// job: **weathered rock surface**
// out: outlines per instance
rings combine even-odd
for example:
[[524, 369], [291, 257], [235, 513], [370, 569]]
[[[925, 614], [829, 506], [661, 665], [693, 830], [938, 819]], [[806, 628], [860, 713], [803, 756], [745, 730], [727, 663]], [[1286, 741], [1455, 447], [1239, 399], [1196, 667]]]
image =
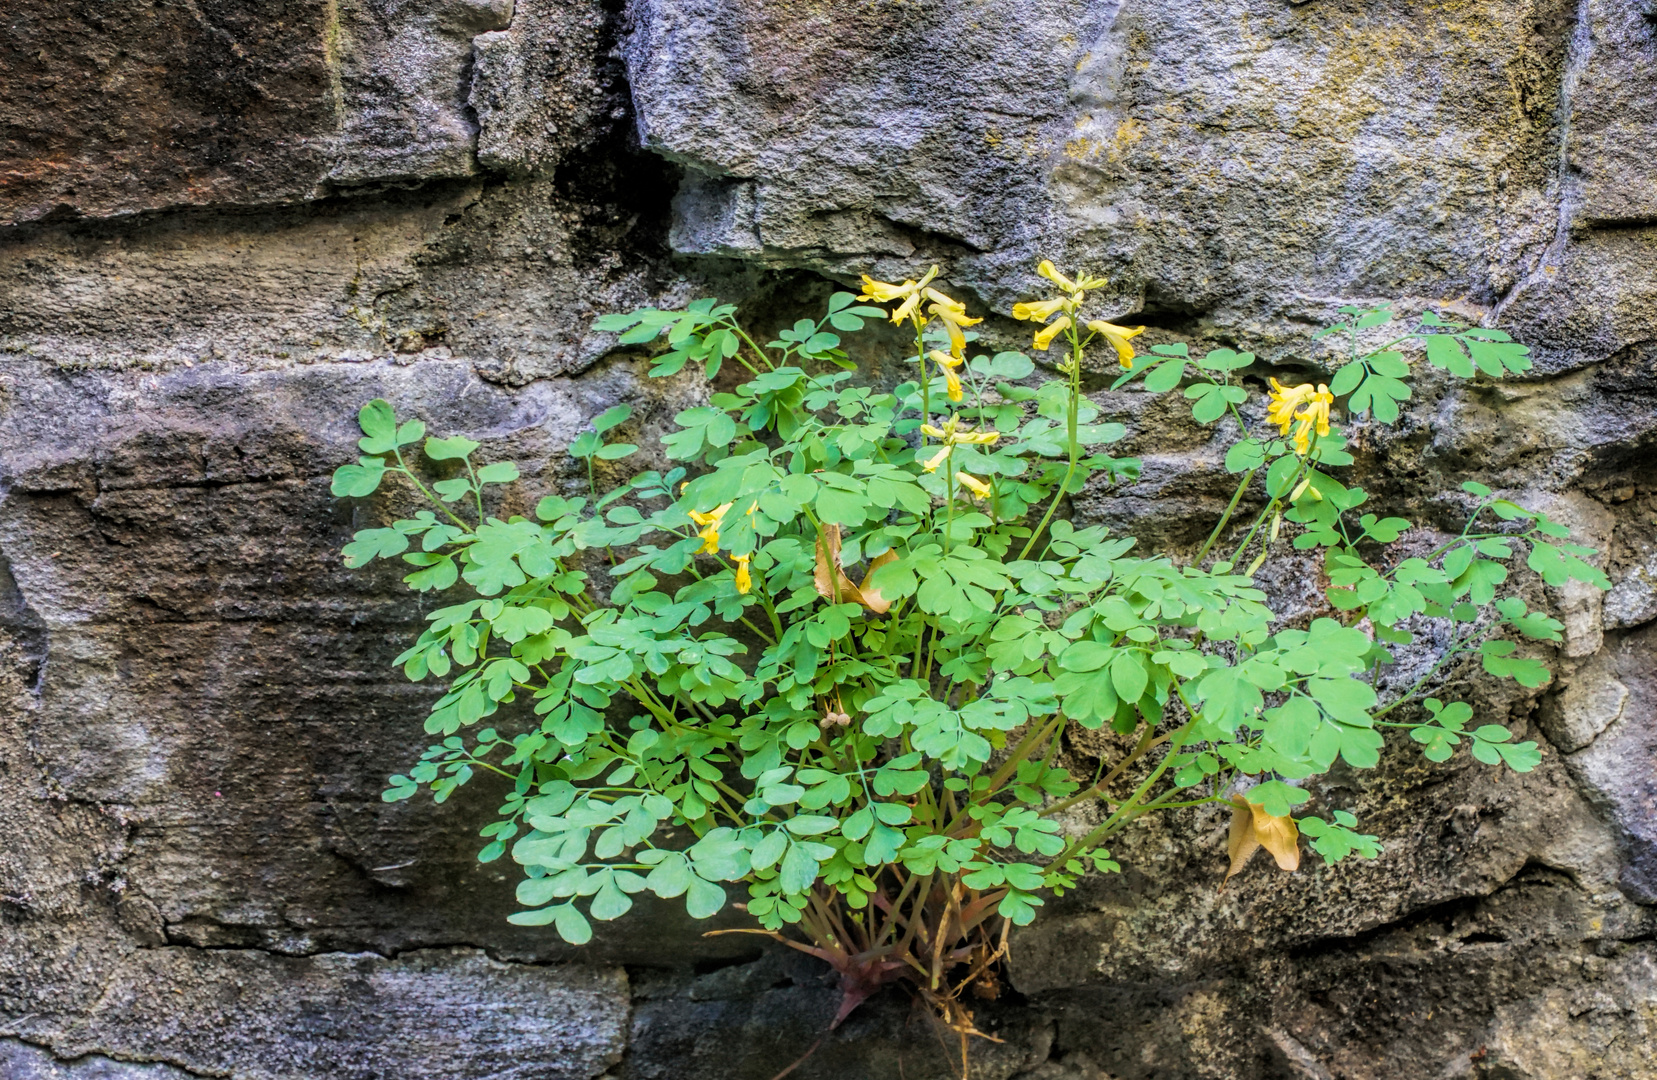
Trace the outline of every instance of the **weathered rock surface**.
[[[1545, 745], [1542, 769], [1501, 779], [1462, 756], [1437, 767], [1396, 745], [1376, 772], [1337, 772], [1315, 790], [1320, 805], [1354, 809], [1388, 846], [1382, 860], [1284, 875], [1254, 865], [1220, 894], [1224, 822], [1197, 813], [1144, 826], [1122, 844], [1123, 876], [1086, 882], [1017, 939], [1010, 992], [980, 1005], [976, 1076], [1013, 1080], [1457, 1076], [1510, 1080], [1657, 1077], [1657, 372], [1657, 23], [1637, 0], [1489, 0], [1411, 8], [1330, 0], [1144, 4], [1129, 0], [336, 0], [17, 3], [0, 14], [0, 1068], [8, 1078], [173, 1080], [183, 1076], [769, 1078], [814, 1045], [835, 995], [811, 962], [641, 910], [579, 952], [510, 924], [511, 874], [473, 861], [482, 781], [445, 806], [381, 803], [380, 783], [417, 754], [426, 695], [388, 666], [431, 603], [399, 592], [393, 572], [345, 572], [337, 547], [396, 503], [333, 500], [326, 476], [352, 453], [354, 408], [376, 394], [519, 463], [527, 479], [504, 510], [585, 483], [560, 450], [594, 413], [626, 400], [643, 443], [706, 389], [691, 377], [657, 384], [589, 322], [606, 309], [717, 293], [781, 324], [857, 273], [916, 274], [935, 260], [974, 302], [1005, 313], [1044, 256], [1110, 274], [1117, 308], [1155, 340], [1249, 345], [1271, 364], [1310, 373], [1324, 361], [1307, 334], [1343, 302], [1396, 299], [1406, 314], [1437, 301], [1516, 334], [1539, 359], [1532, 377], [1455, 386], [1429, 372], [1403, 426], [1361, 435], [1357, 479], [1429, 535], [1460, 528], [1458, 482], [1474, 476], [1569, 521], [1617, 585], [1608, 595], [1533, 589], [1569, 628], [1552, 687], [1529, 694], [1457, 670], [1450, 690]], [[1146, 467], [1139, 486], [1080, 494], [1072, 511], [1158, 543], [1193, 544], [1229, 492], [1214, 440], [1150, 394], [1099, 391]], [[926, 1019], [897, 998], [869, 1003], [790, 1075], [823, 1079], [952, 1076]], [[1278, 600], [1307, 610], [1321, 602], [1311, 573], [1273, 583]], [[1017, 344], [1026, 328], [997, 317], [987, 338]], [[1069, 751], [1086, 764], [1109, 746], [1082, 738]]]

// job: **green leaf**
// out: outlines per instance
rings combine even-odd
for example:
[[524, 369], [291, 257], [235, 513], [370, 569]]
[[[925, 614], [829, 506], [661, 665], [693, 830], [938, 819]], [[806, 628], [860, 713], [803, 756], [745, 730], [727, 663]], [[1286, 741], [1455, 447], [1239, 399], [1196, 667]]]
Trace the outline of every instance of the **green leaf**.
[[1338, 719], [1364, 724], [1369, 722], [1368, 710], [1376, 704], [1376, 693], [1367, 683], [1351, 677], [1343, 678], [1309, 678], [1305, 685], [1306, 692], [1316, 700], [1328, 714]]
[[1503, 744], [1495, 747], [1502, 759], [1513, 771], [1523, 773], [1531, 771], [1541, 764], [1541, 754], [1537, 744], [1531, 741], [1514, 744]]
[[648, 373], [648, 377], [659, 378], [675, 374], [682, 369], [690, 358], [688, 351], [682, 350], [674, 350], [657, 357]]
[[360, 567], [376, 558], [386, 558], [399, 554], [407, 549], [409, 540], [405, 534], [393, 528], [381, 528], [360, 531], [356, 533], [352, 542], [346, 545], [343, 551], [345, 566], [352, 568]]
[[582, 433], [569, 445], [568, 450], [571, 456], [578, 458], [587, 458], [593, 456], [603, 445], [601, 437], [596, 432], [588, 431]]
[[1539, 660], [1514, 656], [1517, 646], [1510, 641], [1486, 641], [1481, 647], [1481, 659], [1484, 670], [1493, 676], [1513, 678], [1522, 685], [1531, 688], [1538, 688], [1547, 684], [1551, 679], [1551, 674], [1546, 666]]
[[384, 463], [374, 459], [365, 459], [364, 463], [343, 465], [334, 471], [331, 486], [331, 493], [339, 497], [364, 497], [376, 491], [386, 471]]
[[480, 444], [463, 437], [456, 436], [446, 439], [428, 438], [425, 443], [424, 450], [426, 457], [432, 460], [440, 460], [463, 459], [477, 449]]
[[1034, 364], [1025, 353], [1008, 351], [995, 354], [990, 360], [986, 374], [995, 379], [1013, 380], [1025, 378], [1034, 371]]
[[394, 411], [388, 402], [382, 399], [374, 399], [363, 406], [358, 415], [359, 426], [365, 435], [359, 442], [359, 446], [365, 454], [388, 453], [398, 445], [397, 430]]
[[1300, 460], [1292, 454], [1287, 454], [1274, 461], [1268, 470], [1266, 484], [1268, 494], [1274, 498], [1282, 498], [1290, 494], [1291, 483], [1301, 464]]
[[513, 482], [519, 478], [519, 470], [513, 462], [499, 462], [483, 466], [477, 470], [477, 478], [480, 483], [492, 483], [501, 484]]
[[1246, 352], [1240, 353], [1228, 348], [1218, 348], [1210, 351], [1197, 361], [1199, 366], [1209, 370], [1230, 371], [1246, 367], [1253, 363], [1255, 359], [1254, 354]]
[[1184, 362], [1176, 359], [1163, 362], [1153, 368], [1145, 377], [1144, 384], [1149, 391], [1163, 393], [1176, 388], [1184, 375]]
[[790, 846], [779, 870], [779, 881], [784, 892], [799, 894], [807, 892], [816, 881], [820, 868], [818, 861], [810, 856], [803, 844], [794, 844]]
[[1465, 378], [1471, 378], [1475, 373], [1473, 365], [1463, 350], [1459, 341], [1455, 336], [1444, 334], [1433, 334], [1424, 336], [1427, 356], [1430, 363], [1455, 375]]
[[[1106, 644], [1090, 640], [1082, 640], [1069, 645], [1060, 657], [1059, 664], [1063, 670], [1076, 672], [1090, 672], [1105, 666], [1117, 650]], [[1139, 695], [1135, 694], [1130, 700], [1136, 700]]]
[[434, 491], [446, 502], [452, 502], [470, 495], [474, 489], [471, 481], [468, 477], [463, 476], [450, 479], [437, 481], [432, 486]]
[[1268, 780], [1247, 790], [1244, 795], [1248, 802], [1261, 806], [1268, 815], [1275, 817], [1287, 817], [1293, 807], [1309, 801], [1310, 797], [1308, 792], [1276, 780]]
[[1266, 711], [1265, 737], [1268, 744], [1282, 754], [1292, 759], [1306, 755], [1312, 737], [1322, 722], [1318, 707], [1309, 699], [1297, 695], [1291, 697], [1280, 706]]
[[1337, 371], [1329, 385], [1330, 392], [1337, 396], [1343, 396], [1356, 389], [1363, 379], [1367, 371], [1362, 363], [1355, 362], [1347, 364]]
[[584, 945], [592, 939], [592, 929], [587, 920], [573, 904], [566, 904], [557, 909], [554, 925], [557, 932], [564, 941], [572, 945]]
[[1227, 472], [1234, 474], [1244, 472], [1257, 467], [1263, 463], [1265, 456], [1265, 445], [1258, 440], [1250, 438], [1236, 443], [1227, 451], [1224, 462]]
[[1120, 699], [1127, 701], [1138, 701], [1143, 695], [1148, 682], [1148, 674], [1145, 667], [1143, 654], [1135, 650], [1121, 650], [1112, 662], [1110, 667], [1112, 685]]
[[1240, 403], [1246, 399], [1247, 394], [1242, 388], [1211, 383], [1201, 383], [1188, 387], [1184, 392], [1185, 396], [1194, 400], [1192, 416], [1201, 423], [1213, 423], [1227, 412], [1227, 402]]
[[1034, 921], [1035, 915], [1035, 907], [1040, 906], [1044, 903], [1037, 895], [1010, 889], [1000, 902], [997, 909], [998, 913], [1016, 925], [1027, 925]]
[[861, 491], [850, 491], [824, 486], [818, 494], [815, 501], [819, 518], [824, 522], [852, 526], [861, 525], [868, 516], [869, 501]]
[[632, 416], [632, 407], [624, 404], [607, 409], [592, 421], [592, 425], [595, 431], [601, 434], [622, 423]]
[[724, 888], [695, 876], [690, 882], [686, 895], [686, 911], [693, 919], [705, 919], [711, 917], [723, 908], [727, 899]]
[[640, 311], [628, 313], [613, 313], [604, 315], [594, 320], [592, 325], [593, 329], [602, 332], [619, 332], [624, 331], [638, 324], [642, 315]]

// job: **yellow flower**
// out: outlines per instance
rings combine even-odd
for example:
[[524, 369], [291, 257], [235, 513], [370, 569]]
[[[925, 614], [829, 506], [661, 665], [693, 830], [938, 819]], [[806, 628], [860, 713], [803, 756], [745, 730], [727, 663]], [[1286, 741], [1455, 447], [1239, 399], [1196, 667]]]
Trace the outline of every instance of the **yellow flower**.
[[1116, 350], [1120, 366], [1125, 369], [1131, 369], [1135, 353], [1128, 341], [1144, 332], [1145, 327], [1122, 327], [1103, 320], [1094, 320], [1087, 323], [1089, 329], [1105, 337]]
[[1311, 430], [1315, 430], [1319, 437], [1329, 435], [1329, 407], [1335, 400], [1325, 384], [1319, 384], [1316, 392], [1306, 399], [1303, 407], [1294, 414], [1295, 428], [1293, 439], [1296, 453], [1303, 456], [1309, 451]]
[[953, 355], [937, 350], [930, 350], [929, 357], [938, 364], [946, 380], [947, 396], [951, 401], [960, 402], [963, 398], [962, 384], [954, 369], [965, 362], [957, 355]]
[[1016, 320], [1044, 322], [1069, 304], [1071, 299], [1067, 296], [1062, 296], [1045, 301], [1030, 303], [1017, 303], [1013, 306], [1012, 315]]
[[927, 288], [923, 291], [925, 296], [934, 302], [928, 307], [928, 313], [943, 323], [951, 341], [951, 353], [962, 357], [966, 343], [962, 328], [975, 325], [983, 321], [981, 317], [977, 318], [968, 317], [964, 305], [933, 288]]
[[1079, 286], [1067, 277], [1059, 272], [1050, 260], [1044, 260], [1038, 264], [1037, 273], [1057, 285], [1067, 293], [1075, 292]]
[[924, 288], [939, 274], [939, 269], [935, 264], [920, 281], [908, 280], [899, 285], [877, 281], [866, 275], [862, 275], [864, 293], [858, 296], [859, 300], [888, 303], [901, 299], [901, 305], [892, 312], [891, 320], [898, 325], [917, 312]]
[[735, 586], [738, 594], [746, 594], [750, 592], [752, 587], [752, 581], [749, 566], [751, 555], [735, 556], [736, 569], [735, 578]]
[[948, 458], [951, 451], [951, 444], [946, 444], [939, 449], [935, 455], [923, 463], [923, 469], [927, 472], [934, 472]]
[[996, 431], [973, 432], [959, 427], [959, 415], [954, 413], [941, 429], [931, 424], [925, 424], [920, 429], [925, 435], [943, 440], [947, 446], [972, 444], [977, 445], [991, 445], [1000, 439], [1000, 433]]
[[1295, 410], [1314, 396], [1317, 392], [1311, 383], [1285, 388], [1273, 377], [1269, 379], [1271, 386], [1267, 418], [1270, 423], [1279, 424], [1280, 434], [1287, 435], [1295, 417]]
[[1074, 293], [1079, 290], [1097, 289], [1107, 284], [1107, 279], [1096, 277], [1078, 277], [1075, 281], [1058, 271], [1050, 260], [1044, 260], [1038, 265], [1037, 273], [1057, 285], [1067, 293]]
[[698, 554], [716, 554], [719, 547], [719, 526], [723, 517], [733, 504], [728, 502], [706, 513], [691, 510], [688, 515], [696, 524], [703, 527], [698, 534], [703, 541], [703, 546], [698, 550]]
[[1071, 327], [1072, 321], [1069, 316], [1065, 314], [1038, 332], [1034, 338], [1034, 347], [1041, 350], [1047, 350], [1058, 335]]
[[957, 472], [954, 477], [959, 483], [980, 498], [989, 498], [992, 493], [990, 486], [985, 482], [965, 472]]

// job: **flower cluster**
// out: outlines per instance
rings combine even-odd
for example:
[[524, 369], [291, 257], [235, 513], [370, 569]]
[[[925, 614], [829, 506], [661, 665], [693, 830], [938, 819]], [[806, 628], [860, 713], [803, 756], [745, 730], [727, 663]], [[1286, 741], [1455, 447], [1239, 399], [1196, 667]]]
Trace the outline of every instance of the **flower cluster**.
[[1310, 451], [1310, 435], [1314, 430], [1320, 438], [1330, 434], [1329, 410], [1335, 399], [1326, 384], [1302, 384], [1292, 387], [1284, 387], [1274, 378], [1270, 378], [1271, 389], [1268, 405], [1268, 421], [1278, 425], [1281, 434], [1288, 436], [1293, 425], [1292, 442], [1296, 453], [1303, 457]]
[[[1052, 261], [1044, 260], [1039, 264], [1036, 272], [1062, 289], [1062, 295], [1038, 302], [1015, 304], [1011, 313], [1015, 319], [1046, 324], [1034, 334], [1034, 348], [1046, 351], [1060, 334], [1074, 331], [1078, 326], [1079, 312], [1085, 302], [1087, 290], [1096, 290], [1108, 283], [1105, 278], [1083, 276], [1073, 279], [1057, 270]], [[1116, 350], [1121, 368], [1131, 369], [1134, 352], [1128, 341], [1143, 332], [1145, 327], [1122, 327], [1104, 320], [1090, 320], [1084, 325], [1093, 333], [1104, 337]]]
[[[979, 432], [960, 426], [958, 414], [953, 414], [941, 429], [929, 423], [920, 426], [923, 434], [940, 440], [943, 444], [933, 456], [922, 463], [923, 470], [928, 473], [935, 472], [949, 457], [956, 445], [973, 445], [988, 446], [993, 445], [1002, 437], [998, 431], [991, 430]], [[987, 482], [964, 471], [958, 471], [953, 475], [957, 483], [980, 499], [990, 498], [994, 492]]]
[[928, 321], [935, 320], [942, 325], [950, 341], [950, 351], [932, 350], [929, 356], [939, 367], [946, 380], [947, 394], [951, 401], [960, 402], [963, 397], [962, 385], [954, 369], [963, 364], [966, 341], [964, 329], [982, 322], [982, 318], [969, 317], [963, 304], [930, 285], [940, 272], [935, 264], [918, 282], [911, 279], [895, 284], [878, 281], [866, 275], [862, 275], [863, 293], [856, 299], [881, 303], [899, 302], [889, 315], [893, 323], [913, 322], [918, 338]]
[[[718, 554], [720, 543], [720, 525], [733, 504], [728, 501], [707, 512], [691, 510], [686, 513], [696, 525], [701, 527], [697, 535], [703, 542], [696, 554]], [[752, 589], [752, 580], [749, 566], [752, 555], [733, 555], [736, 567], [735, 584], [737, 592], [745, 595]], [[747, 511], [747, 515], [753, 515], [758, 505], [756, 501]]]

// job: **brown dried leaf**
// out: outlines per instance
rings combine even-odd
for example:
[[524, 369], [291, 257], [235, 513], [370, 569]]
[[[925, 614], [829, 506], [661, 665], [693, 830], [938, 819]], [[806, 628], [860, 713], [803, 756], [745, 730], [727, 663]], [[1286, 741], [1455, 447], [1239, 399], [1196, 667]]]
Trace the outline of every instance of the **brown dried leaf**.
[[1295, 872], [1299, 867], [1298, 828], [1291, 817], [1274, 817], [1267, 814], [1261, 806], [1249, 803], [1253, 821], [1253, 833], [1260, 846], [1265, 848], [1274, 858], [1281, 869], [1287, 872]]
[[[815, 588], [821, 596], [836, 602], [862, 602], [861, 594], [840, 567], [841, 533], [839, 525], [830, 524], [822, 527], [817, 540], [814, 579]], [[835, 586], [835, 577], [838, 577], [838, 593]]]
[[890, 608], [892, 602], [883, 597], [878, 589], [869, 586], [876, 569], [898, 559], [895, 551], [890, 550], [871, 559], [862, 583], [859, 587], [862, 604], [875, 614], [885, 614]]
[[[840, 566], [841, 532], [839, 524], [822, 526], [816, 546], [816, 559], [814, 571], [814, 586], [821, 596], [840, 603], [857, 603], [877, 614], [884, 614], [891, 607], [891, 602], [880, 595], [879, 591], [867, 589], [870, 577], [878, 567], [896, 559], [896, 554], [890, 551], [871, 559], [861, 588], [853, 583]], [[838, 597], [835, 590], [836, 575], [838, 579]]]
[[1233, 811], [1229, 830], [1228, 847], [1230, 866], [1221, 885], [1222, 890], [1232, 877], [1241, 871], [1260, 845], [1254, 833], [1252, 813], [1244, 800], [1236, 797], [1233, 801]]
[[1244, 868], [1255, 852], [1263, 847], [1271, 854], [1281, 869], [1290, 872], [1297, 870], [1299, 864], [1298, 829], [1291, 817], [1275, 817], [1267, 814], [1262, 806], [1248, 802], [1240, 796], [1232, 799], [1233, 811], [1229, 833], [1228, 850], [1230, 866], [1221, 887]]

